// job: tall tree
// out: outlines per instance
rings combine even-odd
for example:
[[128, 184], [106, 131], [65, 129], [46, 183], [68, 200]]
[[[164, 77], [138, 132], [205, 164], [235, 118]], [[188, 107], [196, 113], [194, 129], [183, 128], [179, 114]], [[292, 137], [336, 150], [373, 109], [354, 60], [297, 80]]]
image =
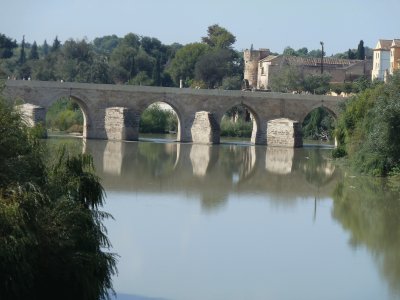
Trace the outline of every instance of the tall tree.
[[56, 36], [56, 38], [54, 40], [53, 44], [51, 48], [51, 52], [55, 52], [60, 49], [61, 44], [59, 40], [58, 41], [58, 36]]
[[20, 54], [18, 62], [21, 66], [22, 65], [26, 62], [25, 43], [25, 39], [24, 35], [21, 43], [21, 45]]
[[17, 47], [17, 43], [9, 38], [3, 34], [0, 34], [0, 58], [8, 58], [12, 57], [13, 53], [13, 49]]
[[195, 78], [202, 81], [206, 83], [208, 88], [214, 88], [220, 86], [224, 77], [228, 75], [228, 64], [231, 60], [231, 51], [224, 49], [216, 49], [205, 54], [200, 57], [197, 62], [195, 66]]
[[46, 40], [44, 40], [44, 42], [42, 46], [42, 52], [44, 57], [46, 57], [48, 55], [49, 51], [49, 46]]
[[356, 54], [352, 49], [348, 49], [347, 54], [348, 57], [346, 58], [351, 59], [356, 59]]
[[363, 39], [362, 41], [361, 39], [358, 45], [357, 52], [357, 56], [356, 58], [360, 60], [364, 60], [365, 58], [365, 51]]
[[39, 56], [38, 49], [36, 41], [34, 41], [31, 48], [29, 58], [31, 60], [35, 60], [39, 59]]
[[213, 25], [209, 26], [207, 32], [208, 33], [206, 37], [202, 37], [202, 42], [205, 43], [211, 47], [222, 48], [231, 48], [232, 46], [236, 41], [236, 37], [226, 29], [216, 24]]
[[195, 66], [199, 58], [200, 57], [209, 50], [209, 46], [205, 44], [201, 43], [191, 43], [193, 44], [188, 44], [177, 51], [175, 56], [168, 68], [168, 71], [171, 75], [176, 85], [179, 85], [179, 79], [186, 81], [194, 79]]

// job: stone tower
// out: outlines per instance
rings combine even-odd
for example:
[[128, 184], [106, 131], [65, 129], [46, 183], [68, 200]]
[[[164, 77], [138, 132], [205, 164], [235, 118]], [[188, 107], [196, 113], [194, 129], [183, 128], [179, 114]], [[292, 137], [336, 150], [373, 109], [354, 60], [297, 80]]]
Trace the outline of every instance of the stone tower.
[[258, 50], [254, 50], [253, 51], [252, 46], [250, 50], [248, 49], [244, 50], [244, 80], [247, 80], [250, 88], [255, 88], [257, 87], [258, 73], [258, 69], [259, 61], [264, 58], [271, 54], [269, 49], [265, 49], [263, 48]]

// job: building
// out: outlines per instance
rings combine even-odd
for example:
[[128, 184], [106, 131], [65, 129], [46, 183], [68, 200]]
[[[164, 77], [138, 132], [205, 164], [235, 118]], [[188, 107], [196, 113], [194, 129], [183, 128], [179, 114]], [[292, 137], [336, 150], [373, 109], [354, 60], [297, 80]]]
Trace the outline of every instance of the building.
[[388, 40], [380, 39], [377, 44], [375, 48], [373, 50], [373, 68], [371, 76], [372, 81], [373, 80], [384, 80], [385, 78], [385, 73], [389, 72], [390, 66], [390, 49], [392, 44], [392, 40]]
[[387, 75], [390, 74], [392, 75], [396, 70], [400, 69], [400, 39], [387, 40], [380, 39], [377, 44], [374, 50], [373, 61], [373, 68], [371, 76], [372, 80], [385, 80]]
[[321, 75], [321, 71], [325, 74], [331, 76], [330, 83], [337, 83], [350, 82], [361, 76], [370, 76], [372, 67], [372, 61], [366, 60], [352, 60], [329, 57], [320, 58], [310, 57], [305, 57], [278, 55], [272, 55], [268, 49], [262, 49], [258, 50], [244, 50], [244, 60], [245, 64], [244, 79], [248, 88], [260, 90], [266, 90], [270, 89], [270, 84], [273, 77], [278, 75], [284, 68], [290, 67], [297, 68], [303, 76], [312, 75]]
[[394, 72], [395, 71], [400, 69], [400, 39], [394, 39], [391, 44], [390, 53], [390, 70], [389, 72], [392, 76]]

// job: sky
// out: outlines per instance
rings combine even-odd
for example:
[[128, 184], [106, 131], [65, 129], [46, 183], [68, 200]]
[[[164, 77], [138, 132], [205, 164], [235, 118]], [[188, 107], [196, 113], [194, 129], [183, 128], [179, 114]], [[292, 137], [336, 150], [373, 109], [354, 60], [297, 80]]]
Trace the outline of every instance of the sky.
[[98, 37], [114, 34], [121, 37], [131, 32], [143, 36], [155, 37], [165, 44], [179, 43], [183, 45], [201, 41], [201, 37], [206, 35], [208, 26], [215, 24], [222, 26], [235, 35], [237, 40], [233, 47], [238, 50], [248, 49], [252, 44], [254, 49], [268, 48], [272, 51], [281, 53], [287, 45], [295, 49], [306, 47], [310, 50], [320, 49], [320, 41], [324, 42], [324, 49], [328, 56], [335, 53], [344, 52], [351, 48], [356, 48], [360, 40], [364, 40], [364, 45], [373, 48], [379, 39], [387, 39], [400, 38], [400, 0], [200, 0], [196, 1], [188, 0], [0, 0], [0, 33], [21, 42], [23, 35], [28, 43], [35, 41], [40, 45], [46, 40], [51, 45], [56, 35], [62, 43], [69, 39], [81, 39], [86, 38], [91, 41]]

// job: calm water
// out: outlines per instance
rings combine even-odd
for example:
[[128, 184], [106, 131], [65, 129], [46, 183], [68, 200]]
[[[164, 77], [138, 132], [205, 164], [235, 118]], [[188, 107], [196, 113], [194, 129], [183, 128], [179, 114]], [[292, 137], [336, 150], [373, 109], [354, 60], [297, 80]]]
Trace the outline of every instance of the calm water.
[[120, 299], [131, 300], [168, 299], [172, 300], [201, 299], [335, 299], [400, 299], [400, 200], [398, 194], [385, 192], [386, 188], [379, 182], [345, 173], [329, 160], [330, 150], [313, 148], [289, 149], [227, 144], [215, 146], [146, 141], [137, 142], [85, 141], [82, 147], [94, 156], [96, 167], [107, 193], [107, 205], [103, 208], [116, 218], [105, 223], [115, 251], [120, 255], [118, 266], [119, 275], [114, 278], [114, 287]]

